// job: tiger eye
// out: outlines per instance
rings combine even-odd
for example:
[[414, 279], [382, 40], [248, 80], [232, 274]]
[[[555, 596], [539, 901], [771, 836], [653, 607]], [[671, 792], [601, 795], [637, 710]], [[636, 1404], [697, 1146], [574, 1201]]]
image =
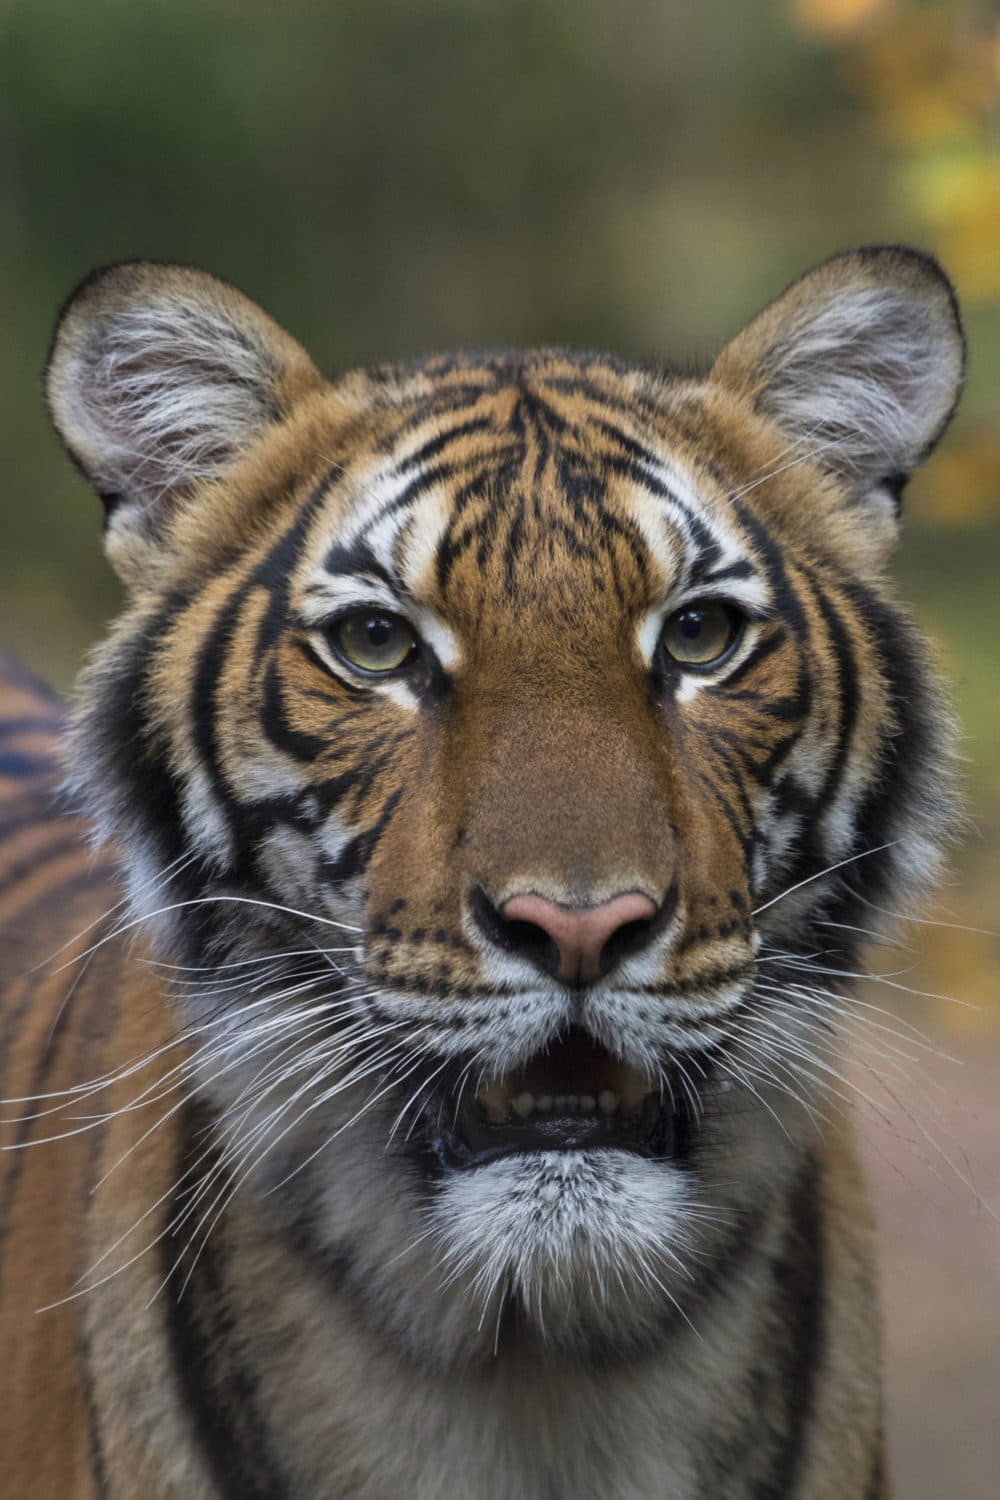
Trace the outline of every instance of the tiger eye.
[[409, 623], [402, 617], [384, 612], [371, 610], [357, 612], [343, 617], [332, 626], [331, 637], [334, 645], [349, 664], [365, 672], [383, 674], [398, 671], [407, 665], [417, 649], [417, 637]]
[[664, 626], [661, 638], [665, 650], [672, 659], [680, 664], [702, 667], [710, 665], [723, 657], [734, 643], [741, 629], [742, 619], [730, 605], [714, 601], [705, 601], [687, 605], [668, 618]]

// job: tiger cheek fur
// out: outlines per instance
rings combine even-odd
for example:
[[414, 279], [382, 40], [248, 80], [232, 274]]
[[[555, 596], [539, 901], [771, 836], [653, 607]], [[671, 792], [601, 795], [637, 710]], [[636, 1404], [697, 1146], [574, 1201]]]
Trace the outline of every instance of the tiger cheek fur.
[[[4, 992], [10, 1031], [28, 1026], [2, 1092], [74, 1103], [92, 1078], [102, 1111], [68, 1146], [66, 1176], [11, 1202], [21, 1295], [0, 1300], [4, 1347], [28, 1347], [24, 1311], [87, 1287], [29, 1346], [77, 1361], [46, 1404], [2, 1409], [19, 1492], [51, 1491], [99, 1500], [132, 1496], [566, 1500], [581, 1493], [680, 1500], [875, 1500], [884, 1494], [875, 1277], [869, 1218], [849, 1121], [839, 1113], [841, 1039], [862, 933], [927, 886], [954, 823], [952, 726], [924, 646], [883, 580], [907, 475], [943, 432], [960, 390], [965, 352], [951, 286], [929, 258], [893, 246], [838, 255], [787, 289], [697, 378], [559, 350], [445, 357], [323, 380], [301, 348], [240, 294], [200, 272], [136, 263], [95, 274], [69, 303], [55, 335], [46, 388], [57, 429], [107, 505], [106, 546], [131, 602], [82, 678], [67, 750], [71, 788], [117, 859], [131, 914], [120, 921], [108, 865], [90, 868], [74, 831], [69, 877], [46, 779], [57, 716], [16, 676], [6, 686], [11, 734], [42, 734], [13, 789], [31, 813], [5, 824], [10, 878], [0, 900], [29, 903], [19, 839], [39, 840], [65, 902], [36, 900], [37, 921], [4, 926], [11, 975], [27, 971], [92, 918], [102, 934], [67, 989], [56, 968], [30, 1004], [17, 979]], [[48, 1201], [79, 1201], [79, 1231], [40, 1256]], [[15, 1127], [19, 1146], [46, 1129], [29, 1107]]]

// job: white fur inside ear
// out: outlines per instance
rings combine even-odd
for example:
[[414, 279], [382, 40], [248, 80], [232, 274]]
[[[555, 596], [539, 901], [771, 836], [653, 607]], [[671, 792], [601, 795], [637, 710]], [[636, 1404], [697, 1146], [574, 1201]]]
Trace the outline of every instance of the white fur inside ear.
[[274, 416], [272, 396], [275, 373], [267, 350], [219, 310], [168, 296], [112, 309], [75, 337], [51, 384], [53, 406], [62, 433], [101, 491], [148, 506], [215, 473]]
[[902, 286], [852, 287], [801, 308], [780, 330], [780, 335], [763, 356], [761, 405], [800, 441], [802, 453], [814, 452], [823, 464], [862, 484], [909, 472], [936, 438], [955, 402], [962, 375], [962, 346], [956, 330], [935, 304]]

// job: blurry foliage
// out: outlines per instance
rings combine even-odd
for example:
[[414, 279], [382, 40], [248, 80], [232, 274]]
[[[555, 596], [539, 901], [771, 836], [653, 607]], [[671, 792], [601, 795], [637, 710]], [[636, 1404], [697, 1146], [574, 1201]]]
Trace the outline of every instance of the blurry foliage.
[[966, 314], [972, 353], [970, 387], [955, 436], [916, 486], [917, 512], [924, 522], [963, 526], [1000, 509], [1000, 434], [997, 429], [1000, 378], [1000, 26], [997, 10], [971, 0], [948, 3], [905, 3], [901, 0], [791, 0], [791, 14], [800, 31], [833, 49], [841, 77], [864, 104], [886, 144], [907, 209], [956, 282]]

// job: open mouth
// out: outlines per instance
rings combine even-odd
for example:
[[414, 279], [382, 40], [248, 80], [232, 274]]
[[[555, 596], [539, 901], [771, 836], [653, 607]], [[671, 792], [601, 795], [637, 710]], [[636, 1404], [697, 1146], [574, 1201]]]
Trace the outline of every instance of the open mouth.
[[476, 1095], [464, 1092], [456, 1109], [453, 1096], [440, 1098], [429, 1116], [432, 1147], [441, 1164], [451, 1168], [476, 1166], [521, 1153], [617, 1149], [643, 1156], [675, 1159], [686, 1154], [689, 1138], [689, 1116], [675, 1092], [617, 1058], [581, 1031], [573, 1028], [523, 1067], [481, 1087]]

